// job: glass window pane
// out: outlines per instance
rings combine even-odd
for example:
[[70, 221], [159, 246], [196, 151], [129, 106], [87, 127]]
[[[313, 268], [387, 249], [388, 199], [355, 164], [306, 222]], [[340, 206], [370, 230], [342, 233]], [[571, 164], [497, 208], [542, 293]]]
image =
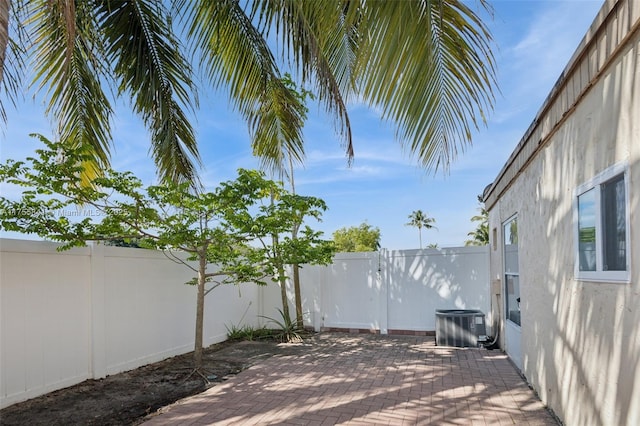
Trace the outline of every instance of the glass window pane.
[[517, 219], [515, 218], [504, 224], [503, 230], [504, 234], [504, 251], [505, 273], [505, 300], [506, 306], [505, 315], [506, 319], [518, 325], [521, 325], [520, 312], [520, 298], [518, 256], [518, 232]]
[[596, 271], [596, 231], [595, 227], [596, 221], [595, 198], [595, 190], [591, 189], [578, 197], [578, 229], [579, 271]]
[[626, 227], [625, 194], [624, 175], [621, 175], [602, 185], [602, 208], [603, 262], [603, 270], [622, 271], [626, 271]]
[[521, 325], [520, 304], [519, 277], [516, 275], [505, 275], [506, 293], [506, 318], [518, 325]]
[[505, 273], [518, 273], [518, 243], [517, 224], [517, 220], [514, 219], [504, 225], [504, 235], [505, 267]]

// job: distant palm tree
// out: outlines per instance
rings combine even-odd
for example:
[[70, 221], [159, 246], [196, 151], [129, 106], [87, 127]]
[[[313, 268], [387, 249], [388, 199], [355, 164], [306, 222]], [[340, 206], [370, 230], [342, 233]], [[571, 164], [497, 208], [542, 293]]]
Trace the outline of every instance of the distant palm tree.
[[420, 209], [412, 212], [409, 216], [410, 222], [406, 223], [407, 226], [413, 226], [418, 228], [419, 232], [420, 249], [422, 249], [422, 245], [421, 232], [422, 228], [429, 229], [438, 229], [432, 225], [436, 219], [428, 217], [425, 213], [423, 213]]
[[468, 237], [472, 237], [464, 243], [467, 246], [480, 246], [489, 244], [488, 217], [488, 211], [483, 207], [479, 207], [480, 213], [479, 215], [474, 215], [471, 219], [472, 222], [479, 222], [479, 223], [476, 229], [468, 233]]

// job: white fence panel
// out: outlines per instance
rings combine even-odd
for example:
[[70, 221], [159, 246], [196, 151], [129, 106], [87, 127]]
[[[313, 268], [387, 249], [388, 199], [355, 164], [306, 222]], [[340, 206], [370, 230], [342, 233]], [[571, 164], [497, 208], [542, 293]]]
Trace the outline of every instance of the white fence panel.
[[[160, 251], [98, 246], [57, 253], [55, 243], [1, 239], [0, 245], [0, 408], [27, 399], [92, 378], [98, 378], [128, 370], [192, 350], [194, 339], [196, 287], [183, 284], [193, 276], [193, 271], [166, 258]], [[209, 345], [226, 339], [227, 327], [237, 324], [255, 326], [259, 325], [260, 301], [269, 295], [268, 290], [249, 284], [221, 286], [212, 291], [205, 299], [204, 345]]]
[[383, 290], [377, 273], [378, 263], [378, 253], [340, 253], [335, 256], [333, 264], [327, 267], [326, 276], [324, 287], [320, 290], [323, 324], [324, 327], [380, 329], [380, 317], [379, 313]]
[[[322, 301], [322, 290], [327, 279], [329, 269], [325, 266], [309, 265], [303, 265], [300, 269], [301, 292], [302, 304], [305, 325], [311, 327], [315, 330], [320, 330], [323, 322]], [[293, 286], [289, 282], [289, 295], [294, 295]], [[294, 300], [292, 297], [289, 304], [294, 307]]]
[[318, 331], [323, 328], [360, 329], [375, 331], [385, 334], [389, 331], [422, 331], [431, 332], [435, 330], [435, 309], [478, 309], [487, 314], [487, 324], [491, 325], [490, 310], [488, 247], [461, 247], [459, 248], [387, 251], [360, 253], [340, 253], [335, 256], [333, 264], [325, 267], [306, 267], [302, 270], [301, 278], [305, 311], [311, 313], [304, 321]]
[[[104, 247], [104, 285], [102, 301], [104, 305], [105, 343], [106, 358], [105, 362], [106, 374], [112, 374], [130, 369], [192, 350], [195, 319], [195, 308], [196, 288], [183, 284], [193, 277], [193, 271], [168, 260], [161, 252], [127, 248]], [[98, 308], [99, 300], [94, 306]]]
[[435, 331], [435, 309], [479, 309], [488, 315], [490, 311], [488, 247], [459, 247], [461, 248], [394, 251], [387, 252], [385, 268], [388, 285], [388, 329]]
[[28, 241], [1, 241], [0, 271], [0, 407], [80, 382], [90, 377], [90, 353], [91, 319], [88, 302], [90, 298], [90, 262], [89, 249], [74, 249], [65, 253], [57, 253], [53, 244]]

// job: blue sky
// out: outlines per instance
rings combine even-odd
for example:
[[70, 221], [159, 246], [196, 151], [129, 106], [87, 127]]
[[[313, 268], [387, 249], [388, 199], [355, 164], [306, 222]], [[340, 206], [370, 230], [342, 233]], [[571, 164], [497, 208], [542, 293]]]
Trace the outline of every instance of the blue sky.
[[[355, 151], [354, 163], [349, 167], [331, 118], [312, 102], [305, 130], [307, 159], [303, 167], [295, 171], [297, 193], [322, 197], [330, 207], [318, 227], [329, 237], [338, 228], [358, 225], [365, 221], [381, 230], [381, 246], [390, 249], [418, 248], [418, 230], [405, 225], [411, 212], [419, 209], [435, 219], [437, 230], [423, 231], [423, 245], [436, 242], [439, 247], [461, 246], [475, 226], [469, 219], [478, 212], [477, 196], [495, 178], [535, 115], [602, 5], [602, 1], [580, 0], [563, 1], [493, 0], [494, 16], [485, 19], [494, 36], [499, 88], [494, 112], [490, 115], [486, 126], [474, 135], [473, 146], [458, 157], [447, 176], [422, 169], [395, 139], [393, 125], [381, 121], [376, 111], [360, 104], [349, 104]], [[203, 181], [211, 190], [218, 182], [234, 178], [237, 167], [257, 168], [258, 162], [252, 157], [247, 127], [240, 117], [229, 108], [223, 92], [201, 93], [201, 106], [195, 121], [204, 167], [200, 172]], [[124, 103], [117, 107], [114, 119], [114, 140], [113, 167], [118, 170], [131, 170], [148, 183], [155, 182], [155, 168], [148, 156], [149, 138], [139, 119], [131, 114]], [[28, 98], [14, 109], [8, 108], [8, 123], [0, 137], [0, 159], [23, 158], [41, 146], [27, 134], [35, 132], [52, 136], [52, 127], [44, 116], [41, 99]], [[25, 238], [16, 234], [3, 234], [13, 238]], [[5, 196], [12, 190], [1, 188]]]

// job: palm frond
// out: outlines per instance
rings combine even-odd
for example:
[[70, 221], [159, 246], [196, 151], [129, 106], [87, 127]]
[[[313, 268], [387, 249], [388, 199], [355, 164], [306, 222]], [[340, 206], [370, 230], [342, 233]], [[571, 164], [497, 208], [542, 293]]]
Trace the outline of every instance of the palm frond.
[[10, 4], [9, 0], [0, 0], [0, 81], [2, 78], [4, 65], [9, 39], [9, 22]]
[[186, 20], [189, 35], [195, 45], [194, 50], [201, 52], [201, 63], [207, 78], [216, 87], [225, 86], [228, 90], [232, 104], [245, 118], [251, 117], [259, 108], [260, 99], [267, 89], [268, 82], [280, 77], [275, 60], [266, 42], [237, 2], [233, 0], [222, 0], [213, 2], [202, 0], [198, 2], [184, 2], [183, 16]]
[[[11, 91], [11, 84], [7, 84], [3, 78], [4, 74], [5, 64], [9, 46], [10, 39], [9, 36], [9, 26], [10, 4], [9, 0], [0, 0], [0, 82], [2, 82], [2, 90], [6, 93]], [[6, 113], [3, 102], [0, 99], [0, 119], [6, 123]]]
[[0, 121], [6, 122], [7, 119], [4, 101], [5, 97], [9, 102], [15, 106], [21, 94], [20, 90], [22, 86], [22, 78], [25, 73], [25, 65], [24, 61], [26, 54], [24, 47], [27, 36], [20, 15], [23, 8], [23, 0], [16, 0], [12, 2], [8, 0], [0, 0], [0, 94], [5, 95], [0, 97]]
[[352, 28], [344, 17], [345, 9], [341, 2], [331, 1], [261, 0], [252, 3], [253, 7], [252, 15], [258, 16], [261, 28], [269, 37], [270, 31], [274, 31], [277, 38], [282, 44], [282, 55], [291, 60], [296, 69], [300, 71], [303, 82], [314, 82], [319, 100], [324, 103], [327, 111], [334, 116], [337, 130], [341, 137], [346, 150], [347, 157], [352, 160], [354, 152], [350, 121], [345, 101], [343, 95], [349, 93], [352, 86], [352, 70], [355, 59]]
[[284, 85], [276, 62], [266, 41], [251, 20], [237, 2], [232, 0], [211, 2], [205, 0], [196, 4], [183, 14], [189, 24], [189, 32], [202, 56], [202, 64], [208, 79], [212, 81], [216, 87], [224, 86], [228, 89], [232, 104], [244, 117], [248, 122], [254, 154], [261, 159], [263, 167], [276, 171], [281, 171], [287, 154], [296, 162], [302, 162], [304, 155], [302, 131], [304, 109], [291, 91]]
[[392, 120], [397, 126], [397, 136], [426, 168], [437, 170], [441, 166], [446, 172], [450, 163], [471, 141], [472, 128], [477, 128], [480, 122], [484, 122], [487, 112], [492, 109], [494, 100], [493, 89], [495, 82], [494, 60], [490, 49], [491, 35], [478, 16], [462, 2], [453, 0], [386, 2], [374, 1], [360, 2], [358, 65], [355, 74], [358, 81], [358, 90], [367, 102], [381, 109], [383, 118]]
[[[105, 75], [98, 35], [95, 31], [93, 11], [91, 5], [85, 2], [79, 2], [76, 9], [73, 2], [44, 0], [30, 3], [26, 24], [32, 31], [34, 44], [31, 49], [35, 54], [33, 63], [35, 68], [34, 83], [48, 91], [49, 100], [46, 110], [47, 114], [52, 114], [57, 125], [60, 140], [70, 146], [90, 146], [93, 153], [93, 165], [87, 164], [87, 170], [96, 171], [108, 166], [111, 141], [110, 118], [112, 111], [110, 104], [102, 88], [100, 78]], [[83, 178], [91, 180], [94, 174], [88, 174]]]
[[130, 94], [135, 111], [139, 114], [150, 130], [152, 139], [152, 153], [161, 180], [181, 182], [190, 181], [197, 185], [196, 163], [201, 164], [194, 131], [187, 115], [187, 111], [193, 111], [197, 103], [190, 64], [182, 54], [182, 47], [172, 28], [172, 18], [162, 2], [147, 0], [123, 0], [119, 1], [101, 2], [98, 14], [101, 28], [105, 36], [108, 47], [107, 57], [113, 65], [115, 75], [119, 82], [119, 92]]
[[270, 84], [262, 99], [259, 113], [255, 115], [249, 127], [256, 130], [252, 137], [252, 144], [254, 156], [259, 157], [262, 168], [275, 174], [286, 174], [290, 161], [294, 164], [302, 164], [305, 156], [303, 135], [302, 130], [306, 108], [297, 97], [295, 93], [279, 80], [273, 80]]

